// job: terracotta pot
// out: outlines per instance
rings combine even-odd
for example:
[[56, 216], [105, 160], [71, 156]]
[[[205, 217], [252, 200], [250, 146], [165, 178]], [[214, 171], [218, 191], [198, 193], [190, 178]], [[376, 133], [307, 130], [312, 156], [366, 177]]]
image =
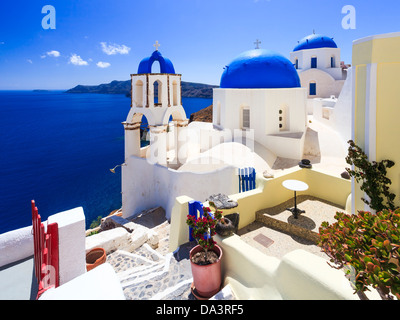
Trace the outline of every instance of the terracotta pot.
[[191, 267], [193, 278], [193, 284], [196, 292], [203, 298], [209, 298], [216, 294], [216, 293], [220, 291], [222, 279], [221, 278], [221, 266], [222, 250], [219, 246], [215, 245], [213, 249], [210, 250], [214, 251], [218, 256], [218, 261], [212, 264], [204, 265], [197, 265], [191, 261], [192, 256], [199, 252], [203, 251], [202, 247], [197, 244], [190, 252], [190, 259]]
[[89, 271], [101, 264], [105, 263], [106, 259], [106, 253], [104, 249], [102, 248], [95, 248], [91, 250], [86, 254], [86, 265], [87, 271]]

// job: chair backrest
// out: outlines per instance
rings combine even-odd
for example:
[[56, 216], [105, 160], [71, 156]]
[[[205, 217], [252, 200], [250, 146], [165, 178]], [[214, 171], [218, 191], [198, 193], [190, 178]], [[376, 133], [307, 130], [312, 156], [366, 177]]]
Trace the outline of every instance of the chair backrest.
[[[200, 201], [196, 201], [192, 200], [193, 201], [189, 201], [188, 206], [189, 211], [189, 215], [190, 215], [197, 219], [197, 218], [201, 218], [203, 215], [203, 205]], [[189, 241], [193, 241], [194, 239], [192, 235], [192, 229], [193, 228], [189, 227]]]
[[251, 167], [246, 167], [248, 168], [239, 168], [238, 170], [239, 184], [239, 192], [243, 192], [255, 189], [256, 185], [255, 181], [256, 177], [256, 175], [255, 168]]
[[45, 232], [45, 227], [41, 220], [40, 216], [34, 200], [31, 201], [32, 211], [32, 228], [34, 244], [34, 256], [35, 274], [38, 285], [38, 290], [37, 299], [45, 291], [50, 288], [59, 286], [59, 257], [58, 234], [58, 227], [57, 223], [47, 224], [47, 229]]

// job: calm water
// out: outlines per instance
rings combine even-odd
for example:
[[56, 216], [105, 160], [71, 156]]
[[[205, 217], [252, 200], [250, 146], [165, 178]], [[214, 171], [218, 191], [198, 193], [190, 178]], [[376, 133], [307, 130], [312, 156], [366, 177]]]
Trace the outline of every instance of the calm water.
[[[30, 200], [35, 200], [43, 221], [51, 214], [81, 206], [84, 208], [87, 229], [98, 216], [108, 215], [112, 210], [121, 208], [121, 172], [119, 167], [114, 175], [109, 169], [124, 162], [124, 131], [121, 122], [125, 121], [130, 108], [130, 99], [122, 95], [82, 94], [68, 94], [60, 91], [42, 92], [20, 91], [0, 91], [0, 204], [0, 233], [30, 225], [31, 219]], [[183, 98], [182, 102], [189, 118], [192, 113], [212, 104], [212, 99]]]

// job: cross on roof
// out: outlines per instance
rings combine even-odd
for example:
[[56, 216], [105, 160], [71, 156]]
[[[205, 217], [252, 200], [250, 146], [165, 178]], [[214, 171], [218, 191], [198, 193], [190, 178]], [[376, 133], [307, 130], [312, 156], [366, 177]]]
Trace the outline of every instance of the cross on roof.
[[158, 42], [158, 41], [157, 39], [154, 45], [153, 45], [156, 49], [157, 52], [159, 50], [157, 49], [161, 46]]
[[256, 42], [253, 43], [256, 45], [256, 49], [259, 49], [259, 44], [262, 42], [260, 41], [257, 39], [256, 38]]

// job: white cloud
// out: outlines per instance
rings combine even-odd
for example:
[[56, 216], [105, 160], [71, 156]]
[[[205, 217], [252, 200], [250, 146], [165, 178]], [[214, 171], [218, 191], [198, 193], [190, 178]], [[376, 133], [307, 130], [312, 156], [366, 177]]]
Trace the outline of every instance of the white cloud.
[[60, 56], [60, 52], [55, 50], [53, 50], [46, 53], [48, 56], [58, 57]]
[[130, 50], [130, 48], [125, 45], [109, 44], [108, 46], [106, 42], [100, 42], [102, 49], [102, 51], [108, 55], [123, 54], [128, 54]]
[[31, 59], [27, 59], [27, 61], [28, 63], [33, 64], [33, 63]]
[[85, 65], [88, 65], [88, 62], [83, 60], [80, 56], [76, 54], [72, 54], [69, 60], [69, 63], [73, 63], [71, 64], [81, 66]]
[[99, 61], [96, 65], [100, 68], [106, 68], [110, 66], [111, 64], [107, 62], [105, 62]]

